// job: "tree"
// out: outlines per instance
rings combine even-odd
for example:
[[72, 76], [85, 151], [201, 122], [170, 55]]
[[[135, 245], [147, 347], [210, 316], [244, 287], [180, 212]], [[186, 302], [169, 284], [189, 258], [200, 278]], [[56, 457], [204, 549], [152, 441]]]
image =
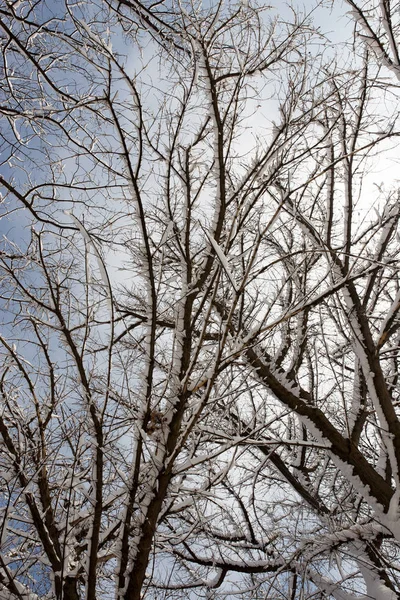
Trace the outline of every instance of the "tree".
[[[3, 598], [104, 599], [118, 595], [123, 599], [192, 597], [390, 599], [398, 597], [398, 506], [400, 443], [398, 408], [398, 331], [399, 281], [396, 237], [400, 212], [397, 188], [381, 187], [371, 202], [376, 213], [372, 217], [365, 196], [368, 169], [396, 145], [397, 107], [381, 115], [376, 103], [395, 94], [363, 38], [346, 61], [302, 12], [236, 4], [105, 2], [92, 3], [5, 3], [1, 9], [3, 152], [2, 174], [4, 235], [1, 256], [3, 309], [0, 436], [2, 490], [0, 581]], [[371, 19], [351, 2], [359, 23]], [[371, 23], [370, 39], [382, 39]]]

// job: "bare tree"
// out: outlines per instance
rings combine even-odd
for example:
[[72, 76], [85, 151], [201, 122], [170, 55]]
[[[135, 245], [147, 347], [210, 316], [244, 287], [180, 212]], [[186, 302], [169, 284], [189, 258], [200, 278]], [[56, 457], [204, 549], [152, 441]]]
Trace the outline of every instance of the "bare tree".
[[386, 599], [398, 596], [398, 468], [400, 436], [397, 411], [398, 291], [397, 227], [400, 214], [397, 191], [380, 189], [372, 218], [364, 200], [366, 171], [396, 137], [396, 115], [380, 115], [375, 105], [382, 97], [380, 73], [368, 57], [336, 58], [308, 16], [289, 8], [286, 15], [255, 6], [122, 2], [93, 3], [5, 3], [1, 9], [3, 150], [2, 174], [4, 239], [1, 254], [2, 350], [0, 435], [1, 507], [0, 593], [6, 598], [122, 599], [196, 597]]

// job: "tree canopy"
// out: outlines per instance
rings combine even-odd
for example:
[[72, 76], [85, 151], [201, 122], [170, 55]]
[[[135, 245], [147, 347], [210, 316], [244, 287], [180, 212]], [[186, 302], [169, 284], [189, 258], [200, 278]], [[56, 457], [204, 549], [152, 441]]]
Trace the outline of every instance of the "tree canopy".
[[[388, 0], [343, 4], [271, 5], [258, 1], [4, 0], [0, 6], [1, 81], [0, 86], [1, 211], [0, 284], [0, 597], [5, 600], [211, 599], [280, 600], [395, 600], [400, 594], [399, 230], [400, 202], [395, 166], [398, 160], [399, 4]], [[348, 32], [340, 42], [331, 26], [338, 18]]]

